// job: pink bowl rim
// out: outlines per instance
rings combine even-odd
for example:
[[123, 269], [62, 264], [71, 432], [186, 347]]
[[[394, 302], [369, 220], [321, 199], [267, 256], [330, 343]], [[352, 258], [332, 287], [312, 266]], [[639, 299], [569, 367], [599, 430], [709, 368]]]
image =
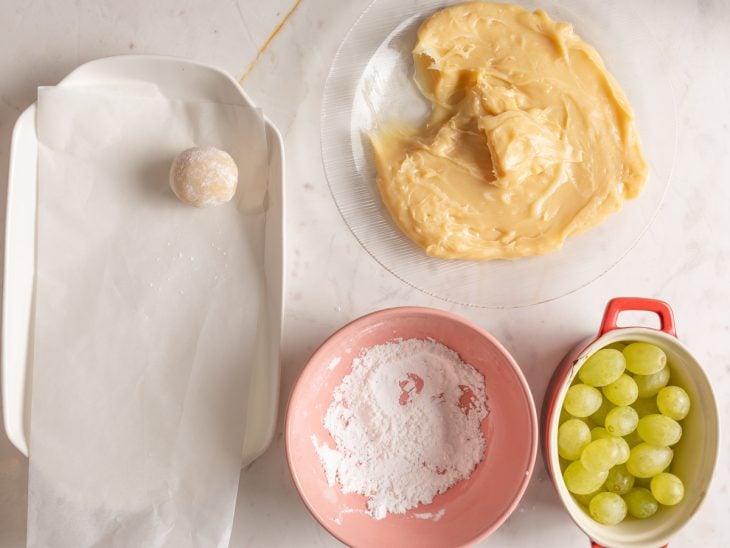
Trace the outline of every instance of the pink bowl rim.
[[347, 323], [338, 329], [319, 345], [309, 358], [296, 379], [287, 403], [284, 428], [284, 440], [287, 465], [298, 495], [309, 511], [319, 524], [334, 537], [344, 544], [349, 546], [348, 542], [336, 533], [302, 493], [299, 478], [292, 463], [293, 459], [290, 448], [291, 424], [291, 413], [292, 403], [301, 391], [305, 389], [302, 384], [302, 378], [311, 365], [317, 362], [330, 344], [346, 332], [359, 325], [369, 325], [377, 321], [386, 321], [395, 316], [410, 314], [444, 318], [472, 329], [487, 340], [504, 355], [517, 377], [527, 400], [530, 413], [530, 452], [528, 469], [513, 499], [505, 511], [488, 527], [463, 546], [469, 546], [487, 538], [503, 524], [515, 510], [522, 499], [534, 472], [539, 444], [539, 425], [533, 396], [523, 372], [513, 357], [499, 341], [483, 328], [471, 321], [454, 313], [429, 307], [400, 306], [373, 311]]

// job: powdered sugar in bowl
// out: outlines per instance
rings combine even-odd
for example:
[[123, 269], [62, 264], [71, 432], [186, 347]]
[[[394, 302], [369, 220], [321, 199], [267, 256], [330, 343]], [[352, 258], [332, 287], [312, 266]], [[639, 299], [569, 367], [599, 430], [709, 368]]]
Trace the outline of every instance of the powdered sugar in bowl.
[[537, 449], [537, 419], [529, 388], [513, 358], [493, 337], [477, 326], [451, 313], [425, 308], [395, 308], [369, 314], [340, 329], [316, 351], [304, 369], [292, 392], [286, 419], [286, 448], [290, 471], [302, 499], [317, 520], [338, 539], [351, 546], [462, 546], [483, 539], [501, 525], [516, 507], [531, 477]]

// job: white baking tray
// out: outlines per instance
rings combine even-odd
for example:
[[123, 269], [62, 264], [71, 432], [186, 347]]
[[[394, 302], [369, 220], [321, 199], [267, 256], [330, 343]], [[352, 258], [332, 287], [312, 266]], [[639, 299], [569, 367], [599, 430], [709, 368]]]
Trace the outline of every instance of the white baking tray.
[[[23, 454], [28, 455], [31, 400], [33, 311], [36, 233], [37, 161], [36, 108], [33, 104], [17, 119], [12, 136], [8, 181], [5, 248], [4, 293], [2, 316], [2, 392], [4, 424], [9, 439]], [[267, 329], [263, 355], [256, 360], [247, 399], [247, 424], [242, 456], [242, 466], [246, 466], [266, 450], [273, 437], [278, 403], [280, 368], [279, 353], [283, 307], [284, 237], [284, 154], [282, 136], [269, 119], [265, 118], [268, 147], [268, 205], [265, 234], [265, 262]], [[235, 80], [221, 70], [199, 63], [170, 57], [133, 55], [99, 59], [80, 66], [59, 83], [59, 85], [119, 85], [143, 83], [156, 85], [162, 94], [172, 99], [201, 100], [248, 106], [255, 106]]]

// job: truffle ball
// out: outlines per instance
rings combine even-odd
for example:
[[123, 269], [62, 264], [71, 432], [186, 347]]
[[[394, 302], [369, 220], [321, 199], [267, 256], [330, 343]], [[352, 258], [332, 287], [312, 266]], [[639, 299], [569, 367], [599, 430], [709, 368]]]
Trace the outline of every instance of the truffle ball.
[[234, 161], [228, 153], [211, 146], [189, 148], [178, 155], [173, 162], [170, 169], [169, 182], [174, 193], [183, 202], [198, 207], [205, 207], [218, 205], [230, 201], [236, 190], [238, 178], [238, 170]]

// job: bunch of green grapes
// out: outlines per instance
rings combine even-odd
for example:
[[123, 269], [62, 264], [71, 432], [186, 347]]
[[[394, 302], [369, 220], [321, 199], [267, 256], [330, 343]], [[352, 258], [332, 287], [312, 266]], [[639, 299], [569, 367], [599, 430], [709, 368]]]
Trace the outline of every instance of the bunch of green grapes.
[[673, 506], [684, 498], [684, 486], [680, 478], [668, 471], [673, 458], [672, 448], [682, 437], [681, 422], [690, 412], [690, 398], [682, 388], [669, 385], [671, 374], [666, 355], [660, 347], [644, 342], [614, 343], [596, 352], [587, 359], [566, 394], [558, 431], [558, 449], [566, 487], [597, 522], [609, 525], [619, 524], [628, 515], [638, 519], [645, 519], [655, 514], [661, 506]]

